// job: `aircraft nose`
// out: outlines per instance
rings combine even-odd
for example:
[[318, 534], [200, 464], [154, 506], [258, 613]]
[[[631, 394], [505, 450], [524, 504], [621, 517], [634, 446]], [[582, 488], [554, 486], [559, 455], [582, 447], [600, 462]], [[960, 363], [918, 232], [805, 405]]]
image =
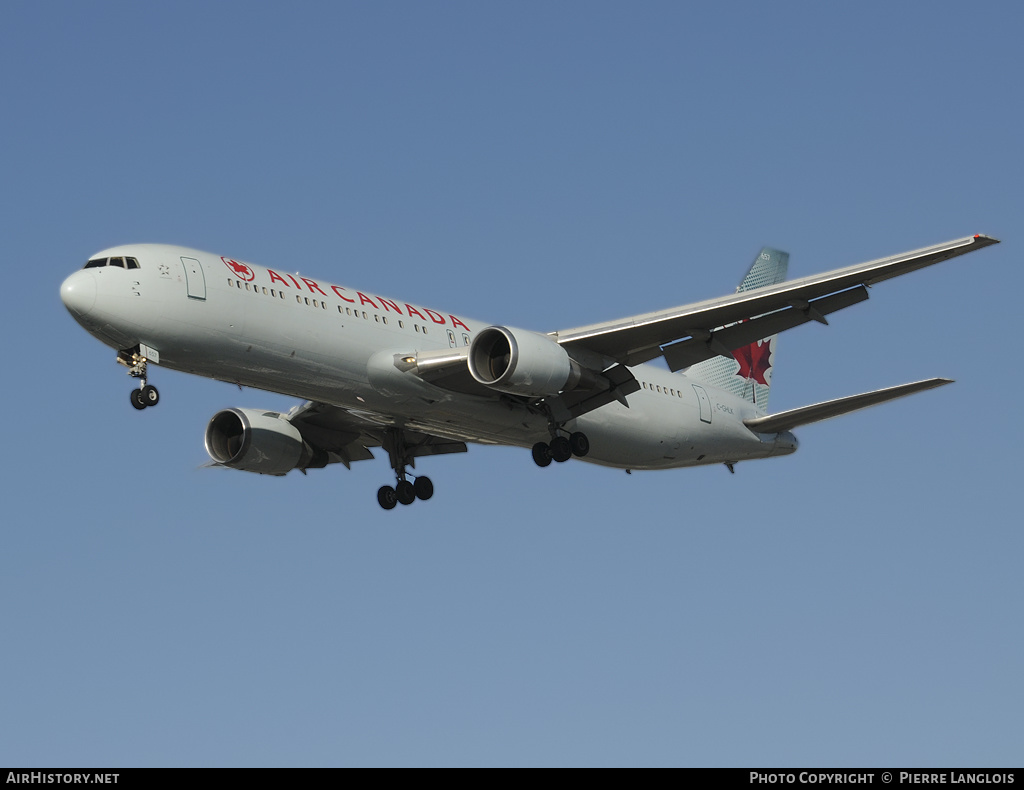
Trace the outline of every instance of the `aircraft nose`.
[[96, 298], [96, 285], [95, 278], [92, 273], [84, 270], [73, 273], [63, 281], [60, 291], [62, 301], [72, 315], [78, 317], [86, 317], [94, 306]]

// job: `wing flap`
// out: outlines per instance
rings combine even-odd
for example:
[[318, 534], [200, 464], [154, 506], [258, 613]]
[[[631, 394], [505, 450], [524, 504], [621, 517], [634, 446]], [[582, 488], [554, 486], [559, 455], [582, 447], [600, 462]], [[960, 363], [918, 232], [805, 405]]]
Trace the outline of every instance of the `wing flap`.
[[628, 409], [627, 396], [641, 389], [641, 385], [629, 368], [623, 365], [616, 365], [602, 372], [601, 377], [608, 386], [597, 391], [590, 389], [573, 390], [563, 393], [556, 398], [549, 401], [552, 411], [565, 419], [576, 418], [617, 400]]
[[791, 430], [802, 425], [824, 420], [926, 390], [952, 383], [951, 379], [933, 378], [819, 403], [763, 417], [744, 420], [744, 424], [755, 432], [768, 434]]
[[671, 370], [675, 372], [716, 356], [732, 356], [731, 352], [762, 339], [813, 320], [826, 323], [824, 316], [866, 300], [869, 296], [866, 287], [861, 286], [826, 297], [794, 306], [724, 328], [702, 337], [699, 330], [695, 330], [691, 339], [657, 349], [664, 356]]

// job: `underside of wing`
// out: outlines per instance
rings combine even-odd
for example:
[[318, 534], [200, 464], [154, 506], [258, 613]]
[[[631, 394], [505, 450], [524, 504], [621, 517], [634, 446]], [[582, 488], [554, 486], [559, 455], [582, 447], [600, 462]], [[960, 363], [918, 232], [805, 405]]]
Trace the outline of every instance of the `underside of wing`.
[[[374, 459], [371, 447], [381, 447], [391, 452], [391, 439], [394, 429], [370, 418], [339, 407], [317, 402], [307, 402], [293, 409], [288, 416], [289, 421], [309, 444], [328, 453], [331, 461], [343, 463], [347, 468], [354, 461]], [[466, 452], [467, 444], [407, 429], [402, 431], [403, 451], [410, 459], [431, 455]]]
[[716, 356], [730, 356], [732, 351], [773, 334], [813, 320], [827, 324], [824, 316], [869, 298], [866, 287], [997, 243], [996, 239], [981, 234], [828, 272], [671, 309], [554, 333], [550, 336], [570, 351], [593, 352], [627, 366], [638, 364], [663, 356], [674, 371]]

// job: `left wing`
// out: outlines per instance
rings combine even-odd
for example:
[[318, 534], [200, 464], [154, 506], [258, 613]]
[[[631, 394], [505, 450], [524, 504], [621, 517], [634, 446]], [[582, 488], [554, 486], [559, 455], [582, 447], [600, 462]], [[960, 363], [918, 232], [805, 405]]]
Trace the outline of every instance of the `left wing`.
[[595, 352], [623, 365], [633, 366], [663, 355], [672, 370], [676, 371], [715, 356], [731, 356], [731, 352], [776, 333], [813, 320], [826, 323], [825, 315], [867, 299], [867, 286], [998, 243], [997, 239], [982, 234], [820, 274], [675, 308], [553, 333], [551, 337], [570, 352], [574, 350]]

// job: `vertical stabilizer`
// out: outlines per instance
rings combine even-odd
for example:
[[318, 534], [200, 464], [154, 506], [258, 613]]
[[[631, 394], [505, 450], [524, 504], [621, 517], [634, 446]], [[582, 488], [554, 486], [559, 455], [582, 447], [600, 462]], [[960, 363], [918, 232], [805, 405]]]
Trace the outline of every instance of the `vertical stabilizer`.
[[[692, 366], [685, 371], [686, 376], [706, 384], [732, 393], [754, 403], [762, 410], [766, 410], [774, 368], [777, 334], [732, 352], [734, 358], [716, 357]], [[766, 246], [760, 252], [737, 288], [737, 293], [780, 283], [786, 279], [789, 254]]]

